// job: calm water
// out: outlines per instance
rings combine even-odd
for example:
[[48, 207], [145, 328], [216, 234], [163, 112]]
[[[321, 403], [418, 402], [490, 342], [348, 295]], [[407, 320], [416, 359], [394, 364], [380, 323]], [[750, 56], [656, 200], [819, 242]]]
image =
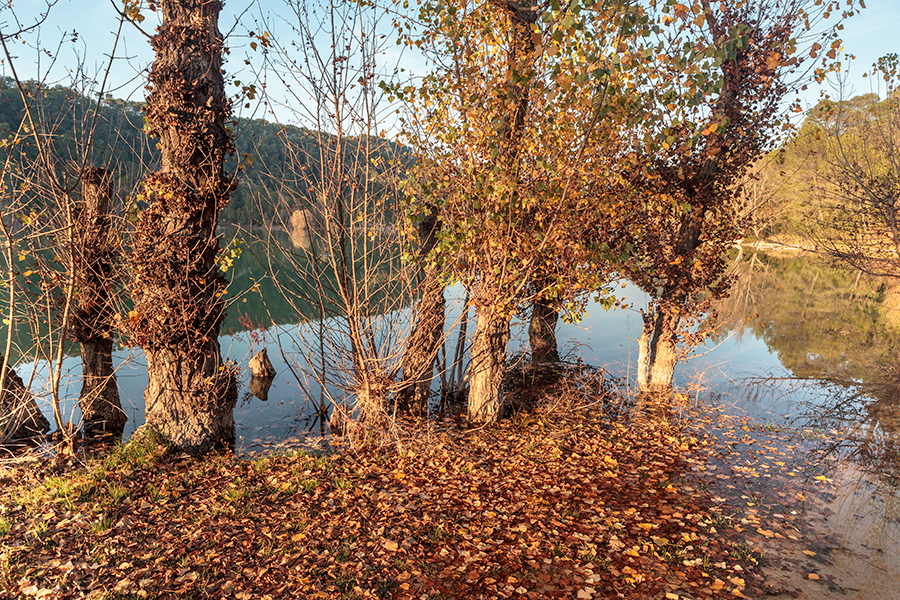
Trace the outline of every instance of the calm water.
[[[899, 598], [895, 582], [900, 582], [900, 501], [896, 490], [900, 479], [900, 365], [895, 356], [900, 344], [900, 296], [885, 283], [837, 270], [808, 258], [752, 255], [741, 260], [733, 296], [718, 307], [719, 325], [715, 336], [677, 369], [677, 384], [691, 388], [706, 401], [725, 404], [730, 413], [752, 417], [759, 424], [806, 433], [793, 451], [808, 453], [833, 483], [828, 492], [816, 492], [810, 483], [808, 523], [832, 543], [827, 566], [814, 565], [830, 577], [813, 583], [800, 576], [792, 583], [810, 598]], [[320, 388], [297, 370], [304, 365], [296, 349], [304, 346], [294, 313], [263, 280], [261, 294], [279, 325], [244, 332], [248, 323], [264, 323], [260, 294], [251, 294], [231, 308], [224, 329], [239, 331], [221, 338], [222, 352], [245, 367], [236, 414], [238, 452], [250, 453], [291, 444], [324, 432], [323, 424], [315, 419], [308, 396], [319, 399]], [[581, 323], [559, 326], [561, 353], [590, 364], [602, 365], [626, 384], [633, 381], [641, 321], [639, 309], [646, 306], [646, 295], [628, 284], [619, 293], [631, 307], [608, 312], [592, 304]], [[141, 352], [119, 349], [115, 358], [122, 401], [130, 417], [126, 437], [142, 419], [142, 395], [146, 380]], [[278, 374], [265, 402], [250, 393], [247, 360], [261, 347], [266, 347]], [[77, 421], [74, 405], [80, 386], [80, 361], [76, 356], [66, 360], [65, 410]], [[515, 324], [509, 350], [525, 350], [528, 342], [523, 323]], [[462, 292], [457, 288], [449, 291], [452, 321], [458, 317]], [[238, 276], [231, 290], [248, 289], [253, 273], [245, 268]], [[34, 367], [34, 362], [19, 365], [19, 373], [26, 381]], [[44, 377], [40, 363], [32, 389], [38, 389]], [[796, 572], [813, 567], [801, 563], [806, 557], [798, 554]], [[287, 362], [277, 348], [285, 348]]]

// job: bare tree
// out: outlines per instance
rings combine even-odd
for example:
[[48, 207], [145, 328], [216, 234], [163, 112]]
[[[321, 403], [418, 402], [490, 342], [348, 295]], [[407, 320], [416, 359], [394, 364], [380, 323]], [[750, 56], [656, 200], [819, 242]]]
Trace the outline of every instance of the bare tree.
[[[80, 182], [93, 156], [92, 144], [110, 69], [120, 37], [122, 22], [114, 38], [106, 66], [93, 76], [85, 76], [83, 60], [74, 67], [71, 89], [49, 86], [41, 78], [24, 80], [15, 69], [18, 57], [11, 54], [10, 45], [14, 40], [35, 51], [38, 56], [49, 55], [49, 68], [37, 62], [37, 75], [46, 75], [61, 55], [63, 42], [58, 43], [55, 55], [28, 36], [39, 38], [40, 26], [55, 3], [50, 1], [30, 24], [24, 25], [11, 5], [3, 8], [4, 15], [17, 24], [17, 30], [0, 33], [6, 66], [10, 75], [0, 88], [5, 100], [21, 107], [21, 121], [3, 144], [3, 204], [2, 227], [6, 243], [5, 262], [7, 292], [4, 309], [7, 337], [0, 380], [0, 397], [5, 397], [7, 383], [14, 394], [28, 400], [29, 412], [44, 431], [47, 425], [28, 390], [32, 381], [22, 382], [11, 368], [14, 354], [16, 360], [30, 358], [49, 367], [49, 386], [54, 420], [64, 442], [70, 450], [77, 427], [63, 412], [61, 392], [64, 359], [69, 350], [72, 320], [76, 305], [75, 290], [78, 267], [76, 257], [75, 208]], [[64, 123], [68, 123], [75, 139], [57, 140], [56, 130]], [[109, 373], [108, 380], [115, 389], [114, 377]], [[24, 333], [19, 326], [24, 322], [29, 326]], [[19, 342], [30, 337], [24, 348]], [[88, 90], [84, 93], [79, 91], [81, 84]], [[116, 419], [124, 417], [119, 409]]]
[[269, 181], [279, 192], [263, 211], [276, 216], [265, 236], [269, 274], [302, 321], [296, 330], [288, 332], [299, 360], [294, 361], [300, 383], [310, 378], [319, 384], [320, 396], [306, 389], [323, 414], [333, 404], [346, 421], [354, 413], [370, 431], [386, 432], [393, 428], [396, 393], [407, 384], [398, 377], [401, 369], [413, 370], [424, 380], [424, 367], [409, 367], [401, 362], [415, 316], [410, 306], [417, 296], [414, 267], [402, 259], [406, 237], [399, 184], [408, 160], [402, 147], [388, 139], [382, 123], [389, 115], [377, 83], [385, 73], [388, 46], [380, 32], [385, 14], [379, 7], [331, 2], [316, 3], [286, 1], [287, 17], [260, 16], [260, 25], [271, 37], [255, 36], [264, 42], [266, 72], [259, 75], [259, 82], [278, 78], [290, 95], [284, 105], [270, 92], [266, 101], [304, 127], [281, 131], [287, 163], [285, 171], [269, 172]]
[[110, 204], [111, 200], [111, 173], [106, 169], [86, 168], [82, 180], [82, 198], [75, 211], [73, 250], [75, 254], [76, 299], [77, 307], [73, 316], [72, 337], [81, 344], [83, 382], [79, 402], [84, 422], [85, 435], [109, 434], [115, 437], [121, 437], [126, 420], [121, 404], [112, 360], [115, 278], [112, 261]]
[[817, 190], [821, 199], [820, 213], [824, 218], [815, 220], [812, 233], [818, 245], [832, 256], [865, 273], [879, 276], [900, 277], [900, 88], [898, 84], [898, 55], [892, 54], [880, 59], [872, 68], [871, 79], [884, 85], [884, 98], [874, 93], [845, 99], [842, 86], [839, 101], [822, 101], [810, 116], [821, 141], [815, 169], [821, 182]]

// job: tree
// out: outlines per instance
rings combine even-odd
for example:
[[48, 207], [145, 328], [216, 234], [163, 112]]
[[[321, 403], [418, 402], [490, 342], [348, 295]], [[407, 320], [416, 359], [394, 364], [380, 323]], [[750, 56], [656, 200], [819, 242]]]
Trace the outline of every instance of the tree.
[[898, 55], [890, 54], [880, 59], [872, 68], [871, 77], [885, 86], [883, 99], [876, 94], [868, 94], [849, 99], [841, 98], [836, 101], [823, 101], [816, 108], [808, 121], [818, 142], [815, 169], [820, 182], [816, 190], [820, 199], [819, 214], [825, 218], [814, 219], [815, 229], [811, 232], [818, 245], [835, 258], [865, 273], [879, 276], [900, 277], [900, 136], [900, 88], [898, 84]]
[[133, 279], [131, 283], [134, 308], [124, 325], [133, 340], [146, 353], [149, 382], [145, 393], [146, 425], [194, 456], [235, 442], [233, 410], [237, 398], [235, 368], [221, 359], [218, 336], [224, 308], [223, 298], [226, 284], [216, 261], [221, 249], [216, 232], [217, 213], [227, 203], [235, 179], [223, 170], [226, 157], [234, 150], [227, 124], [231, 106], [225, 94], [222, 65], [223, 37], [217, 25], [222, 3], [215, 0], [162, 0], [162, 23], [151, 42], [157, 55], [149, 76], [151, 89], [145, 109], [148, 133], [159, 138], [161, 169], [144, 178], [140, 199], [146, 203], [136, 228], [129, 264]]
[[[668, 24], [666, 44], [691, 48], [687, 56], [665, 59], [659, 66], [665, 93], [659, 96], [663, 127], [645, 132], [661, 142], [657, 152], [646, 157], [645, 201], [631, 224], [635, 251], [631, 260], [623, 265], [623, 272], [651, 296], [640, 340], [637, 383], [644, 393], [670, 390], [675, 366], [679, 359], [679, 341], [690, 341], [682, 334], [709, 305], [710, 300], [727, 295], [731, 281], [727, 274], [726, 252], [743, 234], [745, 222], [737, 204], [741, 187], [756, 160], [782, 138], [787, 128], [784, 100], [788, 92], [804, 84], [809, 58], [815, 59], [825, 43], [831, 44], [822, 61], [827, 66], [840, 45], [832, 28], [813, 36], [810, 29], [837, 6], [813, 0], [755, 0], [744, 2], [702, 0], [690, 8], [679, 3], [663, 9], [662, 24]], [[821, 78], [824, 66], [814, 73]], [[807, 51], [800, 44], [812, 42]]]
[[113, 299], [115, 280], [112, 263], [113, 251], [110, 242], [111, 227], [110, 210], [111, 192], [110, 171], [103, 169], [91, 168], [85, 170], [82, 180], [82, 201], [76, 207], [73, 250], [75, 258], [76, 309], [73, 314], [72, 337], [81, 344], [83, 380], [79, 403], [84, 422], [83, 428], [86, 435], [107, 434], [121, 438], [126, 420], [120, 401], [112, 359], [113, 331], [112, 327], [114, 310]]
[[427, 260], [440, 263], [445, 280], [464, 283], [477, 316], [469, 375], [468, 417], [474, 424], [497, 420], [503, 400], [502, 384], [511, 315], [535, 298], [552, 299], [556, 307], [575, 307], [586, 291], [598, 289], [607, 248], [595, 238], [603, 235], [596, 215], [612, 212], [616, 195], [601, 199], [591, 190], [613, 188], [593, 180], [602, 173], [613, 174], [618, 157], [615, 131], [635, 116], [629, 96], [637, 87], [627, 65], [637, 65], [643, 56], [636, 42], [645, 23], [643, 10], [627, 1], [563, 5], [535, 2], [493, 2], [480, 5], [454, 1], [420, 6], [417, 34], [407, 36], [408, 43], [431, 53], [438, 68], [418, 85], [395, 89], [396, 94], [410, 103], [411, 113], [406, 133], [417, 157], [410, 179], [410, 212], [414, 215], [438, 215], [437, 244]]
[[[37, 78], [24, 81], [19, 76], [8, 42], [15, 40], [25, 44], [40, 37], [40, 26], [56, 2], [49, 2], [33, 24], [18, 31], [0, 34], [6, 66], [11, 76], [0, 85], [0, 93], [3, 97], [3, 119], [7, 136], [3, 141], [2, 196], [3, 203], [2, 228], [6, 250], [3, 257], [6, 262], [4, 321], [7, 337], [0, 380], [0, 398], [7, 400], [7, 391], [27, 399], [28, 412], [38, 416], [42, 430], [46, 424], [28, 390], [31, 382], [23, 383], [11, 369], [13, 348], [20, 357], [29, 355], [49, 368], [48, 387], [52, 401], [53, 417], [63, 444], [60, 451], [71, 450], [77, 430], [73, 415], [64, 416], [60, 388], [64, 358], [69, 347], [73, 317], [76, 310], [75, 289], [80, 269], [75, 218], [77, 189], [96, 154], [93, 144], [102, 105], [90, 96], [103, 97], [108, 73], [119, 41], [118, 32], [108, 53], [109, 59], [105, 68], [91, 77], [86, 74], [84, 62], [80, 61], [72, 70], [73, 87], [47, 86], [37, 70]], [[30, 323], [31, 348], [20, 348], [16, 329], [21, 320]], [[124, 415], [112, 409], [100, 420], [120, 431]], [[109, 310], [104, 310], [96, 325], [109, 331]], [[21, 22], [11, 4], [1, 9], [17, 23]], [[95, 426], [92, 402], [83, 405]], [[41, 56], [46, 51], [37, 43], [35, 49]], [[83, 195], [88, 194], [89, 182], [85, 181]], [[107, 382], [112, 378], [110, 366]]]
[[[291, 136], [285, 127], [278, 140], [287, 159], [283, 165], [270, 165], [269, 181], [279, 192], [267, 211], [279, 216], [265, 234], [266, 260], [271, 279], [301, 319], [299, 326], [288, 334], [294, 343], [297, 380], [324, 416], [333, 405], [332, 422], [334, 430], [349, 429], [377, 439], [396, 435], [393, 400], [406, 383], [398, 379], [402, 351], [412, 329], [409, 305], [417, 293], [412, 265], [401, 261], [403, 248], [399, 222], [399, 175], [409, 160], [403, 147], [387, 139], [382, 122], [387, 112], [377, 80], [393, 50], [380, 34], [385, 11], [368, 3], [304, 2], [293, 0], [284, 3], [289, 12], [275, 20], [264, 13], [257, 22], [266, 34], [254, 33], [265, 49], [259, 82], [276, 79], [285, 82], [287, 110], [293, 119], [309, 127], [304, 137]], [[275, 104], [281, 101], [260, 85], [267, 102]], [[305, 383], [314, 380], [321, 389], [317, 398]], [[278, 236], [275, 229], [291, 231], [290, 241]], [[351, 412], [363, 427], [351, 426]], [[286, 34], [268, 35], [283, 26]]]

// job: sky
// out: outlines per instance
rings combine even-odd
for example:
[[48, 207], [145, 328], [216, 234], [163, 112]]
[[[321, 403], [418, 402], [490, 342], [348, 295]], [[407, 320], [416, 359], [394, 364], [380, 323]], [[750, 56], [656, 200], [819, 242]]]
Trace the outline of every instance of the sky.
[[[80, 76], [84, 83], [99, 79], [104, 72], [115, 43], [118, 22], [111, 0], [57, 0], [38, 36], [34, 34], [10, 45], [19, 77], [26, 79], [46, 75], [48, 81], [67, 85]], [[861, 76], [877, 58], [891, 52], [900, 53], [900, 37], [895, 33], [900, 24], [900, 0], [866, 0], [867, 8], [847, 21], [842, 35], [845, 53], [855, 55], [855, 61], [843, 61], [851, 95], [870, 92], [870, 80]], [[227, 43], [231, 51], [226, 63], [226, 70], [232, 79], [230, 93], [238, 90], [235, 80], [245, 85], [253, 81], [252, 68], [244, 64], [246, 59], [254, 66], [260, 63], [259, 51], [250, 50], [250, 31], [260, 34], [263, 28], [258, 22], [261, 17], [269, 19], [269, 29], [284, 43], [292, 41], [284, 21], [275, 15], [285, 15], [284, 0], [228, 0], [220, 18], [220, 30], [228, 35]], [[130, 25], [125, 24], [118, 42], [107, 88], [114, 97], [143, 101], [146, 71], [153, 57], [147, 38]], [[270, 80], [269, 89], [276, 103], [267, 107], [251, 102], [250, 109], [236, 103], [242, 117], [261, 117], [268, 110], [267, 118], [296, 123], [298, 115], [276, 105], [278, 100], [296, 104], [284, 85]], [[12, 12], [5, 5], [0, 10], [0, 27], [5, 34], [17, 27], [15, 23], [31, 24], [46, 7], [46, 0], [12, 0]], [[426, 68], [424, 61], [387, 43], [383, 59], [387, 65], [399, 65], [408, 73], [423, 73]], [[838, 92], [833, 78], [822, 87], [812, 86], [801, 97], [807, 106], [815, 105], [822, 91], [836, 98]], [[151, 33], [157, 21], [154, 14], [144, 11], [148, 18], [142, 25], [146, 33]], [[309, 92], [303, 95], [302, 82], [295, 82], [290, 91], [308, 100]], [[0, 65], [0, 74], [8, 76], [10, 67], [5, 58]], [[391, 31], [387, 16], [380, 27], [381, 32]], [[83, 71], [80, 75], [75, 68], [83, 63]], [[50, 55], [59, 55], [54, 63]]]

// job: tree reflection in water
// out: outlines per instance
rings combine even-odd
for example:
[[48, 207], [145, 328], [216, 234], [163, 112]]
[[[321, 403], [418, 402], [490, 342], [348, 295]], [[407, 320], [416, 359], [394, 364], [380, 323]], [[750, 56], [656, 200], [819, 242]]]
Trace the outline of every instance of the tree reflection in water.
[[732, 296], [718, 307], [719, 336], [751, 334], [765, 342], [770, 352], [777, 355], [786, 372], [740, 380], [735, 391], [751, 409], [778, 406], [774, 413], [801, 435], [808, 480], [821, 473], [837, 484], [829, 493], [820, 493], [809, 501], [808, 511], [825, 517], [820, 526], [834, 536], [847, 553], [833, 560], [840, 569], [897, 572], [896, 556], [900, 549], [900, 382], [900, 365], [896, 358], [900, 342], [897, 314], [898, 295], [886, 281], [834, 268], [811, 255], [750, 253], [737, 256], [735, 267], [737, 279]]

